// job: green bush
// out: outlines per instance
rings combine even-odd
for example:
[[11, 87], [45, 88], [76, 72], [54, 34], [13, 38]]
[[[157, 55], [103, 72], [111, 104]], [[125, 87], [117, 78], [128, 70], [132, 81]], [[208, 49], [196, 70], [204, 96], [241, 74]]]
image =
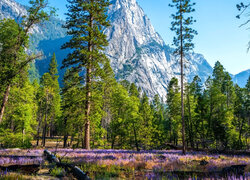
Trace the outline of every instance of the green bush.
[[55, 177], [64, 177], [65, 173], [64, 169], [56, 167], [54, 168], [50, 171], [50, 174]]
[[5, 130], [1, 129], [0, 132], [0, 143], [3, 148], [29, 148], [33, 145], [31, 143], [32, 137], [29, 135], [25, 135], [21, 133], [16, 133], [16, 134], [10, 131], [12, 130], [9, 129]]

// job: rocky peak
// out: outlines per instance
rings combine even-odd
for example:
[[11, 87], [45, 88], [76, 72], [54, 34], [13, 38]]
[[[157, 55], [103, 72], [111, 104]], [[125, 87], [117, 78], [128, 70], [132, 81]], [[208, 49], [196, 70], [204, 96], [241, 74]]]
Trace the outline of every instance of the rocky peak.
[[[168, 82], [173, 77], [178, 77], [179, 72], [178, 61], [171, 53], [173, 50], [167, 46], [165, 44], [163, 40], [155, 30], [150, 21], [142, 9], [135, 0], [113, 0], [108, 12], [111, 25], [111, 27], [105, 30], [109, 43], [109, 45], [106, 49], [106, 55], [110, 58], [112, 67], [118, 80], [122, 80], [125, 79], [136, 84], [136, 85], [140, 87], [151, 97], [158, 94], [165, 99]], [[188, 59], [192, 60], [192, 68], [187, 69], [187, 73], [192, 76], [200, 70], [205, 59], [203, 57], [196, 54], [190, 54]], [[208, 67], [206, 73], [211, 71], [212, 68], [207, 63]], [[196, 59], [197, 57], [197, 61], [193, 61]]]
[[21, 5], [13, 0], [1, 0], [0, 3], [0, 16], [1, 20], [3, 18], [15, 18], [15, 19], [19, 17], [20, 18], [25, 15], [27, 15], [27, 12], [24, 6]]
[[[144, 13], [142, 9], [135, 0], [112, 0], [108, 13], [109, 15], [109, 20], [112, 26], [108, 29], [105, 32], [108, 38], [109, 42], [109, 46], [106, 51], [108, 56], [114, 59], [119, 59], [119, 62], [115, 61], [112, 61], [113, 67], [117, 67], [117, 66], [121, 67], [124, 62], [134, 56], [138, 50], [139, 47], [150, 43], [151, 42], [156, 42], [162, 45], [164, 44], [162, 39], [154, 29], [148, 17]], [[117, 68], [114, 68], [115, 72]]]

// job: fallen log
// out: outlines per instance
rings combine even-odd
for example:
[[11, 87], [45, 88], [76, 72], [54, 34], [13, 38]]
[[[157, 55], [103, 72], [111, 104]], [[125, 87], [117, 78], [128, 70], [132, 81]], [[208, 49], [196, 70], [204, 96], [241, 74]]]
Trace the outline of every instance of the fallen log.
[[65, 163], [61, 163], [59, 159], [53, 154], [49, 151], [48, 150], [44, 150], [44, 153], [45, 157], [49, 162], [50, 163], [56, 163], [54, 164], [58, 167], [61, 167], [65, 169], [66, 172], [73, 174], [73, 176], [79, 180], [91, 180], [87, 175], [87, 174], [83, 172], [80, 168], [72, 164]]

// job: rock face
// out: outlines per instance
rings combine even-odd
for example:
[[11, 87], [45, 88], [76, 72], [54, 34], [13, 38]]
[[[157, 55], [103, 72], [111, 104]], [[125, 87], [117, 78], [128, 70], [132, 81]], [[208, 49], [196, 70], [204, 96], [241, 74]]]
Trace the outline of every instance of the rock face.
[[1, 19], [6, 18], [11, 18], [16, 17], [14, 18], [21, 17], [24, 15], [27, 15], [27, 12], [24, 6], [23, 6], [18, 3], [17, 3], [13, 0], [1, 0], [0, 3], [0, 17]]
[[[155, 94], [159, 94], [161, 97], [165, 98], [167, 86], [172, 77], [180, 78], [180, 68], [178, 58], [172, 55], [173, 49], [169, 47], [155, 30], [150, 21], [136, 1], [137, 0], [110, 0], [111, 4], [108, 13], [111, 26], [104, 31], [109, 42], [109, 46], [106, 48], [105, 52], [111, 61], [111, 65], [115, 73], [117, 79], [121, 80], [125, 79], [136, 84], [136, 85], [140, 87], [152, 98]], [[50, 21], [36, 26], [32, 30], [34, 34], [31, 39], [33, 50], [37, 49], [43, 51], [46, 57], [44, 60], [36, 62], [36, 66], [41, 74], [47, 71], [48, 65], [54, 51], [57, 57], [58, 63], [60, 66], [62, 61], [66, 56], [68, 51], [63, 51], [60, 49], [61, 45], [68, 41], [70, 37], [66, 37], [66, 30], [62, 28], [64, 21], [54, 18], [53, 17]], [[203, 82], [212, 72], [212, 68], [201, 54], [191, 53], [186, 56], [186, 58], [189, 62], [185, 70], [186, 80], [188, 81], [192, 80], [195, 75], [199, 75]], [[0, 0], [0, 18], [13, 18], [19, 21], [21, 16], [27, 14], [26, 7], [21, 5], [13, 0]], [[60, 77], [63, 77], [63, 70], [59, 70]], [[240, 81], [240, 75], [236, 81]]]
[[[111, 28], [104, 30], [109, 40], [109, 45], [105, 52], [111, 60], [111, 64], [118, 80], [126, 79], [131, 82], [135, 82], [137, 86], [141, 87], [147, 94], [152, 96], [158, 94], [163, 98], [166, 94], [167, 85], [173, 76], [179, 78], [180, 70], [178, 60], [179, 59], [172, 55], [173, 49], [166, 45], [160, 35], [156, 32], [149, 19], [145, 14], [141, 7], [137, 3], [135, 0], [112, 0], [108, 15], [109, 13], [109, 20], [111, 24]], [[191, 80], [195, 75], [199, 75], [203, 81], [212, 73], [212, 69], [203, 56], [199, 54], [191, 53], [186, 56], [189, 63], [185, 71], [187, 76], [187, 80]]]

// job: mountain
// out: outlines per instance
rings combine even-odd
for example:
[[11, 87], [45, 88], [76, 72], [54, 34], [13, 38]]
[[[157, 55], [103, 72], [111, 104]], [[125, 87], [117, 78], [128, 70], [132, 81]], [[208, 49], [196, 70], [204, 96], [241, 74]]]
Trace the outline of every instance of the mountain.
[[[109, 20], [111, 24], [111, 28], [106, 29], [105, 32], [108, 38], [109, 44], [106, 50], [106, 53], [111, 60], [111, 64], [118, 80], [126, 79], [131, 82], [135, 82], [137, 86], [141, 87], [145, 91], [151, 95], [158, 94], [162, 97], [165, 97], [168, 83], [172, 77], [179, 77], [180, 71], [179, 64], [176, 57], [172, 55], [173, 49], [166, 45], [160, 35], [156, 32], [149, 19], [135, 0], [112, 0], [111, 5], [108, 12], [109, 16]], [[191, 80], [196, 74], [200, 76], [203, 81], [212, 73], [212, 69], [203, 56], [195, 53], [191, 53], [186, 57], [190, 62], [184, 73], [188, 76], [188, 80]]]
[[247, 83], [247, 81], [250, 75], [250, 69], [247, 70], [242, 72], [239, 72], [241, 73], [235, 75], [232, 77], [233, 81], [239, 85], [240, 87], [244, 87]]
[[[110, 0], [111, 4], [108, 13], [111, 26], [104, 31], [107, 36], [110, 45], [106, 48], [105, 52], [110, 59], [112, 67], [118, 80], [126, 79], [140, 87], [152, 98], [155, 94], [159, 94], [163, 99], [165, 96], [168, 83], [172, 77], [180, 77], [180, 68], [177, 59], [173, 54], [173, 49], [167, 45], [165, 43], [161, 37], [155, 30], [150, 21], [142, 9], [135, 0]], [[32, 50], [42, 50], [45, 56], [44, 60], [40, 60], [36, 61], [36, 66], [40, 74], [42, 74], [47, 71], [48, 65], [54, 51], [56, 54], [59, 66], [61, 65], [63, 59], [64, 59], [70, 50], [60, 50], [61, 45], [68, 41], [70, 39], [66, 35], [66, 30], [61, 27], [65, 22], [55, 18], [51, 18], [50, 21], [39, 25], [35, 26], [32, 31], [33, 34], [31, 38]], [[195, 75], [199, 75], [203, 82], [212, 72], [212, 68], [203, 56], [203, 55], [195, 53], [189, 53], [186, 57], [189, 62], [186, 68], [185, 73], [189, 82]], [[20, 21], [20, 16], [27, 14], [26, 7], [21, 5], [13, 0], [0, 0], [0, 18], [13, 18]], [[59, 69], [60, 79], [65, 71], [64, 70]], [[241, 77], [240, 75], [238, 81], [240, 81]]]

